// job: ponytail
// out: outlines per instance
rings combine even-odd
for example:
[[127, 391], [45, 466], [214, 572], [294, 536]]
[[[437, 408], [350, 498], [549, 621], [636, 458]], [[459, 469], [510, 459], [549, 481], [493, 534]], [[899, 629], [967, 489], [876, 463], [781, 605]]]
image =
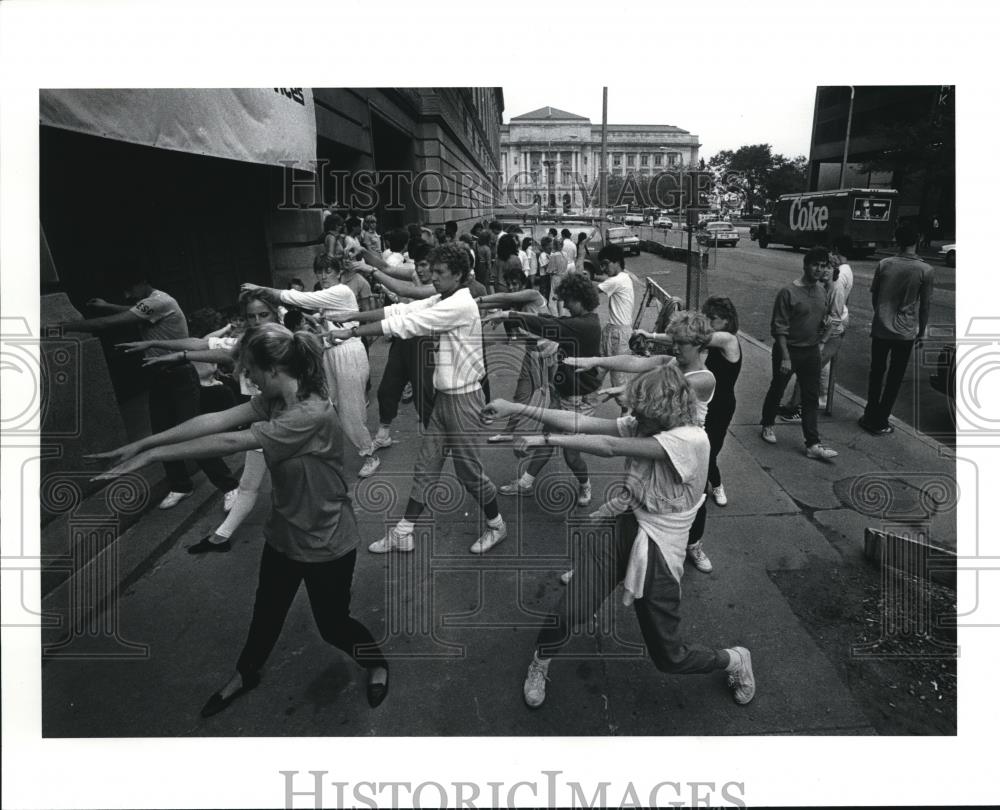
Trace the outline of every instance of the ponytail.
[[322, 366], [323, 348], [319, 337], [307, 331], [292, 332], [280, 324], [264, 324], [245, 333], [237, 347], [237, 364], [241, 371], [248, 365], [268, 371], [280, 368], [298, 381], [298, 399], [305, 399], [312, 395], [328, 397], [326, 381]]

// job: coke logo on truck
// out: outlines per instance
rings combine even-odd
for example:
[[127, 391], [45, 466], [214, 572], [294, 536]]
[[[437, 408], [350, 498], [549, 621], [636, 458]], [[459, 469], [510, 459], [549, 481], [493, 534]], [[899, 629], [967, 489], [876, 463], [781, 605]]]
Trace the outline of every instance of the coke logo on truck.
[[791, 230], [800, 230], [805, 231], [822, 230], [826, 228], [829, 216], [829, 211], [827, 205], [816, 206], [811, 200], [804, 206], [801, 200], [797, 199], [792, 201], [789, 212], [789, 226]]

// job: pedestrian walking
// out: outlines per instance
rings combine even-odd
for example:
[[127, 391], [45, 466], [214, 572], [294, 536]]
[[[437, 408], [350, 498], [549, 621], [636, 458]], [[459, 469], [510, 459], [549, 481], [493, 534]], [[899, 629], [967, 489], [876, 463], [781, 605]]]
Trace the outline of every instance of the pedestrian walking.
[[882, 259], [877, 266], [871, 284], [873, 319], [871, 329], [871, 363], [868, 382], [867, 404], [858, 425], [874, 435], [889, 435], [894, 430], [889, 421], [915, 343], [923, 339], [927, 325], [933, 293], [934, 275], [931, 266], [917, 257], [916, 250], [917, 233], [911, 226], [902, 224], [894, 233], [899, 252], [896, 256]]
[[240, 451], [262, 449], [273, 480], [273, 509], [267, 524], [250, 629], [232, 677], [201, 709], [203, 718], [217, 714], [260, 683], [260, 672], [274, 647], [300, 585], [304, 580], [314, 618], [324, 640], [351, 655], [368, 673], [366, 691], [369, 704], [376, 708], [388, 693], [388, 666], [370, 630], [350, 615], [350, 599], [358, 536], [356, 522], [343, 471], [343, 434], [337, 412], [327, 397], [319, 338], [306, 332], [293, 333], [274, 323], [249, 331], [240, 347], [239, 364], [262, 392], [250, 401], [220, 413], [202, 415], [154, 436], [93, 457], [111, 459], [116, 466], [95, 478], [110, 479], [136, 471], [159, 459], [177, 462], [195, 458], [217, 457]]
[[839, 454], [821, 443], [818, 428], [818, 406], [820, 371], [820, 343], [828, 307], [825, 289], [820, 281], [830, 264], [828, 251], [824, 248], [813, 248], [804, 255], [802, 275], [799, 279], [781, 289], [776, 297], [771, 317], [771, 333], [774, 339], [772, 351], [772, 379], [762, 407], [761, 420], [761, 439], [773, 445], [777, 440], [773, 428], [782, 396], [793, 372], [798, 376], [802, 393], [802, 428], [805, 444], [805, 454], [811, 459], [830, 460]]
[[647, 651], [658, 669], [669, 674], [696, 674], [725, 670], [737, 704], [750, 703], [756, 692], [750, 652], [744, 647], [714, 649], [685, 643], [679, 634], [682, 574], [688, 531], [704, 496], [710, 443], [704, 431], [693, 424], [689, 385], [675, 365], [644, 372], [627, 386], [626, 396], [632, 415], [613, 420], [587, 417], [549, 409], [539, 411], [497, 399], [484, 410], [484, 418], [493, 419], [521, 413], [558, 432], [518, 439], [523, 449], [556, 447], [605, 456], [618, 454], [627, 460], [625, 484], [634, 506], [604, 523], [613, 532], [611, 543], [598, 532], [582, 532], [580, 543], [573, 549], [576, 575], [570, 580], [553, 613], [543, 621], [522, 689], [527, 706], [537, 709], [544, 703], [552, 658], [560, 655], [573, 630], [588, 624], [620, 582], [624, 584], [623, 604], [633, 605]]

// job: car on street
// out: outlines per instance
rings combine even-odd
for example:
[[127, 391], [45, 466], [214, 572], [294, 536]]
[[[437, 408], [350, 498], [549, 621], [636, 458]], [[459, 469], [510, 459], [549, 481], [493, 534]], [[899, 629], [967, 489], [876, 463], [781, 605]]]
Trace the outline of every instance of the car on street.
[[675, 226], [673, 220], [669, 217], [664, 215], [656, 219], [653, 224], [653, 228], [667, 229], [671, 229]]
[[946, 265], [953, 268], [956, 266], [956, 244], [945, 244], [939, 250], [937, 254], [944, 257]]
[[[608, 229], [606, 241], [608, 245], [615, 244], [619, 245], [626, 254], [639, 255], [640, 251], [639, 244], [640, 240], [629, 227], [612, 227]], [[591, 250], [593, 253], [593, 246], [591, 245]]]
[[631, 212], [624, 215], [624, 225], [643, 225], [645, 220], [642, 214], [643, 213]]
[[724, 222], [709, 222], [704, 227], [697, 235], [697, 241], [702, 245], [710, 246], [727, 245], [735, 248], [738, 243], [740, 238], [738, 231], [730, 223]]

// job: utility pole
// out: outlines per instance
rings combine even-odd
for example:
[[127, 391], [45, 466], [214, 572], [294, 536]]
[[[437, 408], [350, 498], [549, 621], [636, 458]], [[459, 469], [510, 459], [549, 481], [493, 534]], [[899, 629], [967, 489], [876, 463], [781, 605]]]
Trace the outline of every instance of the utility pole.
[[850, 85], [850, 97], [846, 129], [844, 143], [844, 147], [839, 184], [839, 188], [843, 190], [844, 186], [850, 141], [855, 93], [855, 87]]
[[608, 89], [605, 85], [603, 88], [603, 103], [602, 118], [601, 141], [601, 154], [600, 189], [600, 214], [602, 221], [606, 221], [607, 193], [607, 111]]

